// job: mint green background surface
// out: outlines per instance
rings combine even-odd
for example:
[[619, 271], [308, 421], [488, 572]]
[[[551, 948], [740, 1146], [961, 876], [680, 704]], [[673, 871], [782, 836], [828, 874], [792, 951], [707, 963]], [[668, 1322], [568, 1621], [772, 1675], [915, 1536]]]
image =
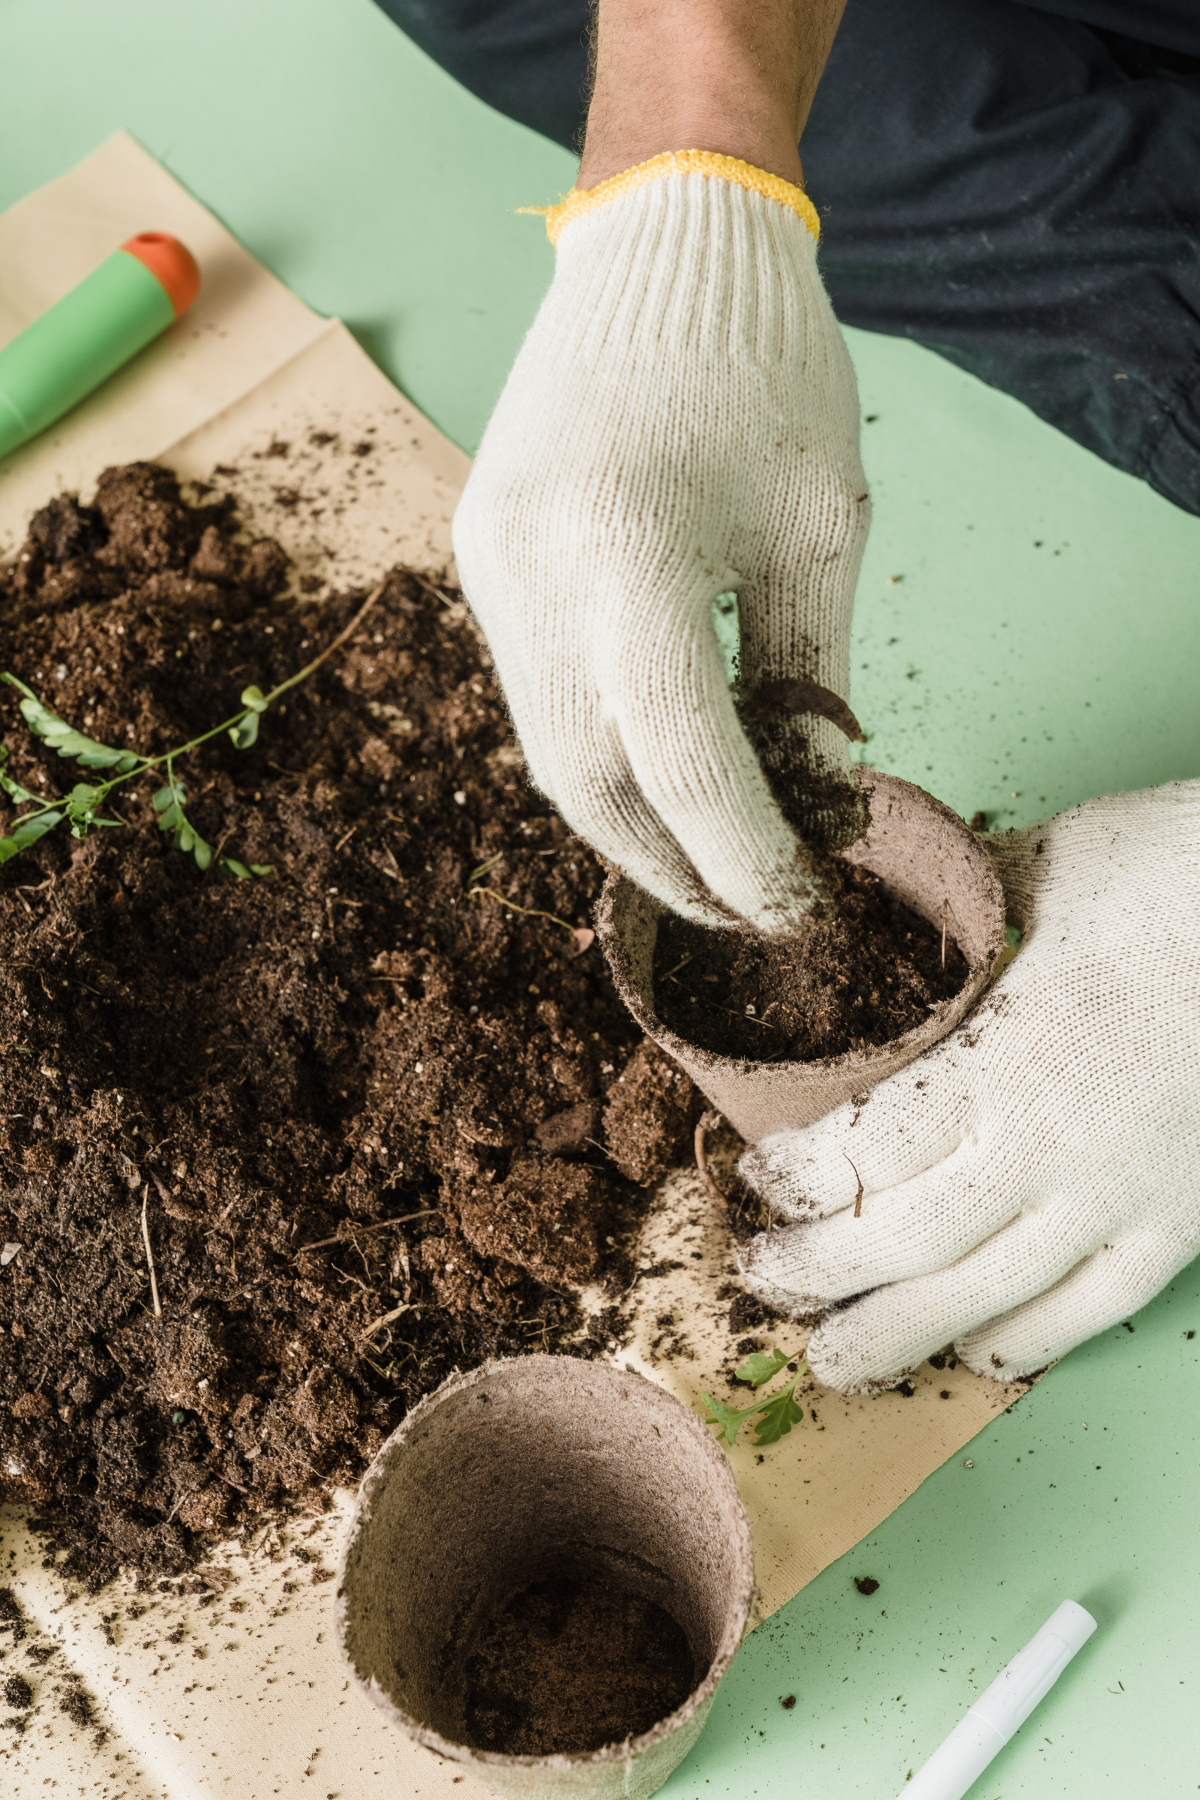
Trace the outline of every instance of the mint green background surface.
[[[1067, 1594], [1094, 1608], [1102, 1630], [975, 1791], [980, 1800], [1200, 1792], [1200, 1336], [1200, 1268], [1191, 1269], [1133, 1324], [1082, 1348], [935, 1476], [870, 1539], [817, 1580], [746, 1644], [697, 1749], [663, 1792], [673, 1800], [761, 1796], [888, 1800], [998, 1669]], [[472, 449], [551, 269], [540, 226], [513, 209], [553, 199], [574, 177], [568, 156], [484, 109], [435, 69], [365, 0], [0, 0], [0, 63], [8, 72], [0, 128], [0, 207], [62, 171], [125, 126], [313, 307], [342, 316], [391, 376], [458, 442]], [[915, 347], [853, 332], [876, 517], [856, 613], [853, 705], [870, 733], [867, 758], [929, 787], [959, 809], [1017, 823], [1096, 793], [1200, 774], [1200, 525], [1042, 426], [1020, 407]], [[870, 1601], [852, 1587], [855, 1573], [881, 1581]]]

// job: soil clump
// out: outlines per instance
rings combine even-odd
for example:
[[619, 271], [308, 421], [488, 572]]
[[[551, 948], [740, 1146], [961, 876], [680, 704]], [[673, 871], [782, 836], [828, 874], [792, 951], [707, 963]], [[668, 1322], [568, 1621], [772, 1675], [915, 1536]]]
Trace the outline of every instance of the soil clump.
[[3, 1699], [6, 1705], [15, 1710], [21, 1711], [30, 1709], [33, 1701], [33, 1692], [28, 1682], [17, 1673], [5, 1677], [2, 1688]]
[[[179, 1577], [219, 1538], [279, 1507], [320, 1507], [331, 1483], [353, 1482], [409, 1407], [454, 1368], [534, 1348], [588, 1355], [610, 1336], [612, 1307], [601, 1303], [591, 1336], [577, 1295], [586, 1282], [613, 1301], [633, 1279], [627, 1251], [650, 1184], [687, 1153], [699, 1106], [687, 1078], [639, 1035], [613, 991], [589, 925], [604, 870], [526, 780], [490, 666], [457, 591], [397, 569], [347, 645], [264, 715], [256, 744], [239, 752], [223, 734], [178, 766], [194, 826], [220, 854], [272, 869], [255, 881], [202, 872], [156, 825], [149, 779], [119, 790], [109, 811], [128, 823], [73, 840], [63, 825], [0, 870], [0, 1498], [33, 1505], [62, 1572], [95, 1588], [126, 1564], [144, 1579]], [[137, 464], [105, 472], [91, 507], [62, 495], [35, 516], [18, 559], [0, 571], [0, 661], [77, 729], [106, 744], [157, 754], [231, 715], [247, 682], [266, 690], [307, 664], [352, 618], [362, 592], [300, 602], [286, 596], [287, 557], [273, 540], [247, 541], [231, 501], [189, 503], [170, 471]], [[62, 793], [88, 774], [26, 731], [11, 689], [0, 689], [7, 775], [36, 795]], [[142, 1220], [144, 1208], [163, 1314], [153, 1316]]]
[[669, 914], [660, 921], [654, 959], [654, 1001], [659, 1018], [684, 1040], [715, 1054], [755, 1061], [814, 1061], [885, 1044], [922, 1023], [934, 1006], [958, 993], [970, 971], [953, 938], [946, 937], [944, 967], [941, 932], [889, 893], [876, 876], [833, 855], [820, 856], [829, 897], [806, 931], [793, 936], [768, 937], [746, 928], [710, 929]]
[[559, 1574], [527, 1586], [491, 1616], [467, 1662], [467, 1718], [472, 1748], [515, 1755], [580, 1754], [642, 1734], [681, 1705], [695, 1684], [694, 1660], [684, 1630], [664, 1608], [604, 1576]]

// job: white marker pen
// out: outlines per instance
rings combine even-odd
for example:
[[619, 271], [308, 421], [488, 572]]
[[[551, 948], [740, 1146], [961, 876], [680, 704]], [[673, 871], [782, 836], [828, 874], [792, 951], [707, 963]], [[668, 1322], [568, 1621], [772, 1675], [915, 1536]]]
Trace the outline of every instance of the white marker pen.
[[1007, 1665], [913, 1779], [904, 1786], [897, 1800], [961, 1800], [992, 1760], [1008, 1742], [1057, 1680], [1072, 1658], [1097, 1628], [1096, 1620], [1073, 1600], [1064, 1601], [1028, 1644]]

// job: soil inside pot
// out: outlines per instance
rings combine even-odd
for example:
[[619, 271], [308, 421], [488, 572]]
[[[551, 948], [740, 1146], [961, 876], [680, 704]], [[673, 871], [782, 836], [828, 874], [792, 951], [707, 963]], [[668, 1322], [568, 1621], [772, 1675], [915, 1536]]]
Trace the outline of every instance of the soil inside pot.
[[921, 1024], [935, 1005], [956, 995], [968, 977], [968, 964], [949, 934], [942, 963], [942, 932], [890, 894], [876, 876], [833, 855], [821, 858], [830, 898], [805, 932], [787, 937], [766, 937], [748, 928], [709, 929], [668, 914], [660, 920], [654, 958], [654, 1002], [659, 1018], [683, 1040], [715, 1054], [756, 1061], [817, 1060], [885, 1044]]
[[467, 1663], [467, 1720], [472, 1748], [515, 1755], [580, 1754], [644, 1733], [683, 1703], [697, 1680], [691, 1648], [679, 1623], [657, 1603], [618, 1584], [608, 1575], [559, 1573], [523, 1588], [488, 1620]]
[[[354, 1481], [408, 1407], [456, 1367], [535, 1348], [593, 1354], [610, 1327], [580, 1316], [580, 1284], [617, 1294], [633, 1279], [626, 1251], [649, 1185], [686, 1153], [698, 1107], [689, 1080], [639, 1035], [613, 991], [589, 925], [603, 870], [526, 781], [494, 678], [459, 595], [419, 575], [395, 570], [350, 643], [264, 716], [256, 745], [240, 752], [222, 735], [179, 766], [196, 830], [221, 854], [273, 869], [255, 881], [202, 872], [156, 825], [149, 780], [122, 790], [106, 812], [129, 823], [73, 841], [63, 826], [0, 870], [0, 1497], [40, 1507], [63, 1573], [97, 1586], [125, 1563], [146, 1577], [178, 1577], [220, 1536], [278, 1506], [320, 1506], [330, 1484]], [[362, 593], [286, 598], [287, 558], [273, 541], [246, 542], [231, 502], [186, 504], [168, 470], [135, 464], [102, 476], [94, 507], [60, 496], [35, 517], [19, 558], [0, 572], [0, 660], [73, 725], [105, 743], [155, 754], [234, 713], [246, 683], [266, 690], [310, 661], [352, 617]], [[29, 734], [6, 687], [0, 705], [8, 774], [36, 794], [62, 793], [89, 774]], [[163, 1313], [153, 1317], [142, 1222], [144, 1207]]]

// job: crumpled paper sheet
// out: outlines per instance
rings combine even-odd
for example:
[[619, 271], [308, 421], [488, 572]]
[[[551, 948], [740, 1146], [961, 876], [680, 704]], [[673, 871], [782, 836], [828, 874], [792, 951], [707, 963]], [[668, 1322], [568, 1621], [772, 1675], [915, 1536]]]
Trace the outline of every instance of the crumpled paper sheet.
[[359, 582], [399, 559], [443, 570], [451, 560], [449, 521], [470, 462], [391, 385], [339, 321], [320, 318], [263, 267], [129, 136], [120, 133], [71, 172], [0, 214], [0, 346], [7, 342], [130, 236], [144, 229], [168, 230], [186, 242], [201, 265], [202, 287], [194, 306], [152, 345], [54, 427], [0, 463], [0, 557], [12, 556], [22, 539], [29, 514], [57, 490], [90, 491], [104, 466], [136, 459], [164, 461], [185, 477], [235, 487], [252, 501], [254, 527], [283, 538], [303, 574], [321, 574], [337, 560], [340, 582]]
[[[164, 460], [189, 479], [234, 487], [250, 500], [250, 526], [279, 536], [304, 574], [365, 582], [397, 559], [440, 570], [451, 563], [449, 519], [469, 461], [398, 393], [337, 321], [322, 320], [277, 281], [128, 136], [117, 136], [72, 172], [0, 215], [0, 343], [6, 341], [134, 231], [168, 229], [191, 245], [205, 279], [193, 311], [54, 429], [0, 465], [0, 556], [14, 553], [31, 510], [63, 487], [88, 493], [103, 466], [136, 458]], [[137, 1592], [123, 1579], [91, 1597], [63, 1585], [24, 1526], [24, 1509], [0, 1508], [0, 1586], [11, 1587], [29, 1623], [23, 1643], [0, 1630], [0, 1679], [19, 1671], [33, 1684], [36, 1702], [22, 1733], [0, 1705], [0, 1792], [24, 1800], [51, 1790], [114, 1800], [276, 1800], [477, 1800], [484, 1790], [397, 1735], [347, 1681], [334, 1644], [332, 1567], [352, 1496], [338, 1494], [328, 1515], [299, 1515], [212, 1553], [216, 1599]], [[921, 1481], [1018, 1395], [959, 1369], [919, 1372], [914, 1395], [852, 1401], [807, 1384], [805, 1424], [762, 1455], [740, 1441], [731, 1458], [753, 1529], [762, 1618], [878, 1525]], [[695, 1406], [704, 1388], [723, 1394], [733, 1346], [723, 1288], [736, 1278], [733, 1247], [720, 1204], [694, 1171], [677, 1171], [656, 1192], [638, 1253], [631, 1339], [610, 1354]], [[59, 1707], [78, 1679], [92, 1700], [96, 1723], [81, 1729]], [[784, 1329], [759, 1336], [799, 1351], [804, 1339]]]
[[[751, 1429], [744, 1425], [729, 1456], [752, 1527], [758, 1589], [757, 1622], [770, 1615], [822, 1570], [874, 1530], [921, 1482], [1026, 1390], [1026, 1385], [1003, 1385], [975, 1376], [962, 1365], [938, 1370], [926, 1364], [911, 1378], [912, 1396], [894, 1392], [875, 1397], [845, 1397], [805, 1377], [795, 1390], [806, 1411], [805, 1423], [762, 1453], [754, 1450]], [[725, 1373], [740, 1361], [729, 1328], [729, 1285], [737, 1280], [734, 1245], [722, 1205], [695, 1170], [678, 1170], [659, 1187], [643, 1230], [638, 1267], [651, 1272], [641, 1280], [631, 1340], [612, 1359], [654, 1380], [698, 1411], [704, 1390], [743, 1406], [752, 1397], [747, 1389], [730, 1390]], [[802, 1357], [809, 1333], [786, 1322], [750, 1333], [768, 1350], [777, 1346]], [[778, 1377], [765, 1394], [785, 1385]]]

